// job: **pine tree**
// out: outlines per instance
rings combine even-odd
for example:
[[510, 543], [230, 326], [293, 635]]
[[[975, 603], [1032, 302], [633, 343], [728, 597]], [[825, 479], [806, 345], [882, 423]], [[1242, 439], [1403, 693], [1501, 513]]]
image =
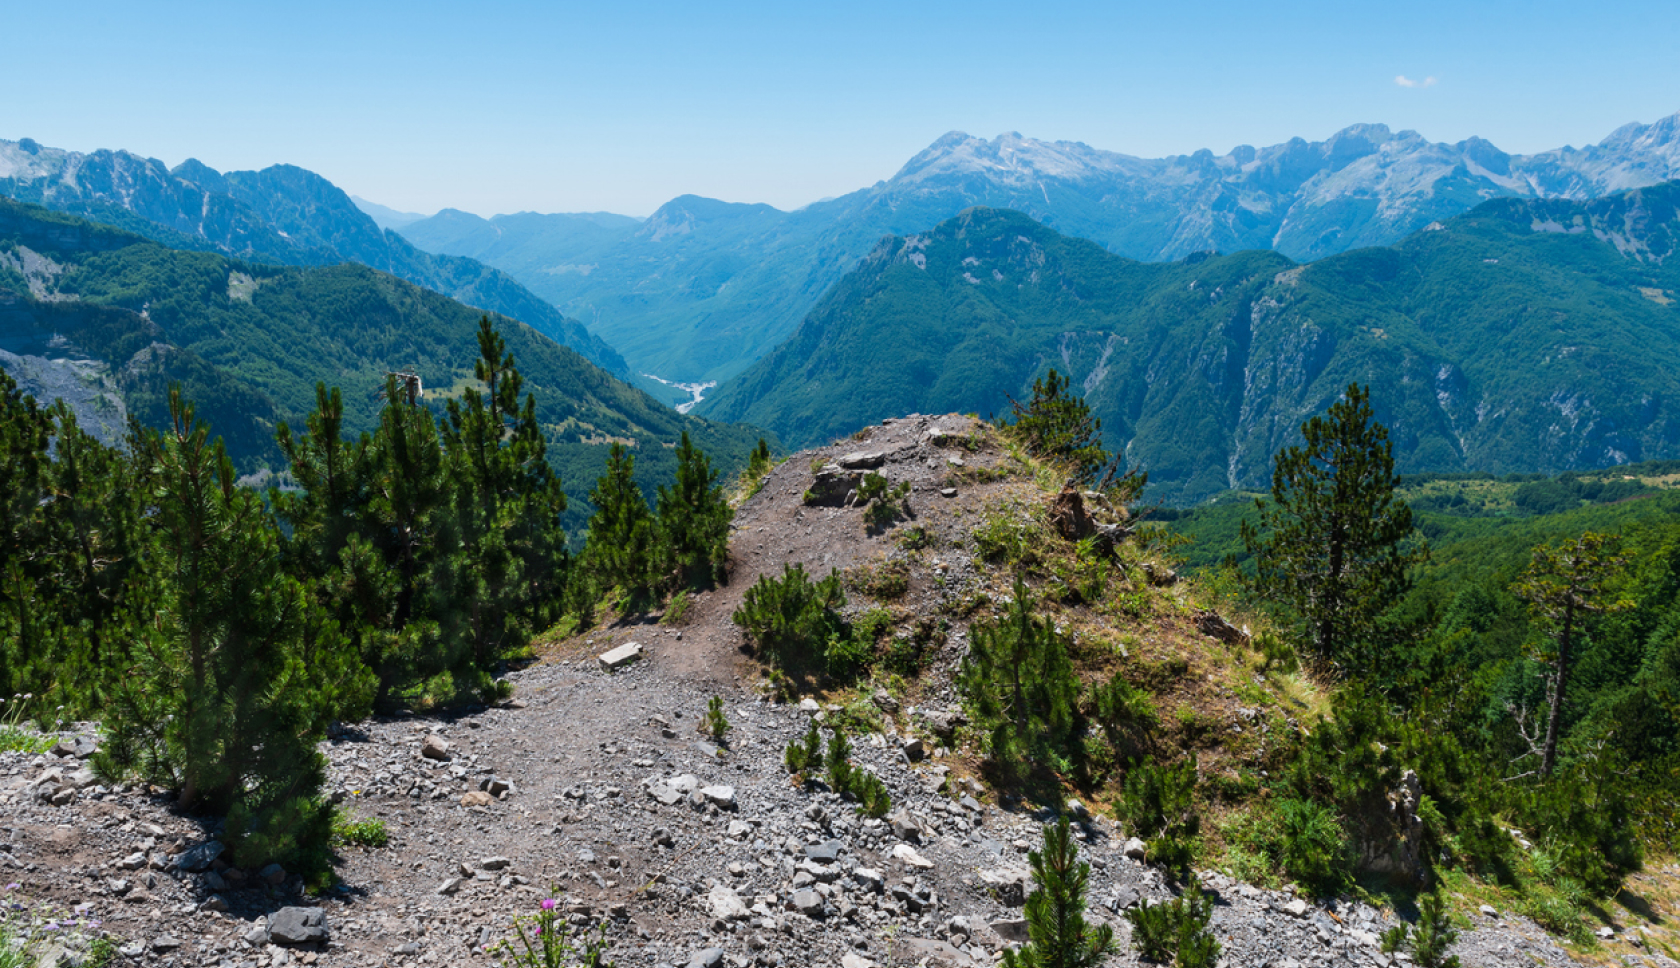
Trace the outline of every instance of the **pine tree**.
[[678, 586], [698, 585], [707, 586], [723, 578], [728, 558], [729, 529], [733, 514], [722, 488], [717, 485], [718, 475], [703, 452], [693, 446], [685, 429], [676, 450], [677, 466], [673, 488], [659, 487], [657, 504], [659, 545], [669, 573]]
[[1276, 458], [1270, 504], [1257, 500], [1260, 525], [1242, 524], [1244, 546], [1257, 565], [1252, 581], [1259, 592], [1289, 607], [1304, 626], [1306, 635], [1319, 655], [1358, 669], [1374, 665], [1371, 630], [1376, 616], [1406, 591], [1408, 566], [1424, 558], [1424, 550], [1409, 551], [1401, 546], [1413, 533], [1411, 509], [1394, 494], [1397, 481], [1387, 429], [1374, 420], [1367, 389], [1350, 383], [1343, 399], [1332, 405], [1325, 416], [1311, 418], [1302, 426], [1305, 446], [1288, 448]]
[[[343, 575], [335, 594], [349, 598], [361, 624], [363, 657], [379, 676], [378, 705], [387, 706], [400, 688], [453, 667], [467, 647], [448, 594], [458, 583], [451, 577], [457, 562], [451, 551], [459, 547], [456, 518], [449, 512], [452, 490], [437, 424], [429, 410], [411, 405], [394, 379], [387, 379], [385, 402], [369, 453], [370, 494], [366, 510], [369, 528], [366, 543], [350, 541], [340, 556]], [[387, 636], [376, 636], [374, 629], [386, 630]]]
[[470, 388], [448, 403], [443, 436], [454, 493], [453, 505], [461, 546], [459, 567], [454, 568], [454, 596], [469, 644], [465, 663], [454, 670], [487, 689], [490, 666], [504, 653], [523, 645], [533, 631], [555, 619], [568, 565], [560, 516], [567, 506], [561, 483], [546, 460], [546, 442], [536, 418], [534, 396], [526, 395], [521, 409], [522, 378], [502, 338], [486, 316], [479, 323], [480, 358], [475, 362], [475, 376], [486, 389]]
[[1097, 482], [1111, 458], [1101, 444], [1101, 421], [1093, 415], [1083, 399], [1072, 395], [1070, 382], [1052, 367], [1045, 377], [1034, 381], [1032, 396], [1026, 406], [1011, 399], [1014, 422], [1011, 428], [1032, 455], [1069, 464], [1075, 481], [1088, 484]]
[[1588, 532], [1571, 542], [1535, 548], [1532, 562], [1512, 591], [1529, 604], [1534, 620], [1547, 635], [1555, 647], [1540, 652], [1538, 658], [1550, 667], [1548, 714], [1539, 770], [1541, 776], [1551, 776], [1556, 766], [1558, 739], [1572, 669], [1573, 653], [1590, 620], [1603, 613], [1631, 607], [1632, 602], [1605, 602], [1607, 583], [1623, 569], [1627, 560], [1610, 553], [1615, 537]]
[[[365, 713], [372, 683], [332, 622], [294, 579], [283, 572], [280, 533], [257, 494], [234, 484], [234, 469], [219, 438], [214, 443], [175, 387], [170, 394], [171, 427], [139, 433], [131, 445], [148, 471], [145, 485], [154, 540], [149, 555], [155, 618], [138, 624], [104, 721], [110, 737], [96, 765], [109, 776], [136, 771], [146, 779], [176, 789], [181, 809], [226, 811], [240, 864], [321, 843], [330, 817], [317, 795], [324, 778], [324, 761], [314, 745], [332, 718], [354, 718]], [[246, 837], [259, 836], [257, 851], [245, 851]]]
[[971, 634], [972, 646], [959, 673], [958, 684], [976, 716], [976, 722], [990, 732], [990, 756], [1000, 765], [1011, 770], [1031, 755], [1058, 751], [1071, 731], [1078, 686], [1064, 640], [1050, 620], [1036, 617], [1030, 593], [1018, 575], [1008, 613], [1000, 623], [976, 623]]
[[613, 443], [610, 448], [606, 470], [590, 493], [590, 500], [596, 510], [590, 520], [584, 557], [592, 576], [604, 588], [616, 587], [632, 593], [647, 589], [651, 578], [650, 560], [653, 552], [654, 520], [634, 476], [634, 455], [621, 444]]
[[1111, 926], [1087, 926], [1084, 915], [1091, 866], [1080, 861], [1065, 817], [1054, 825], [1044, 827], [1044, 848], [1028, 853], [1035, 889], [1026, 900], [1025, 911], [1030, 941], [1017, 952], [1006, 947], [1003, 962], [1004, 968], [1094, 968], [1116, 949]]

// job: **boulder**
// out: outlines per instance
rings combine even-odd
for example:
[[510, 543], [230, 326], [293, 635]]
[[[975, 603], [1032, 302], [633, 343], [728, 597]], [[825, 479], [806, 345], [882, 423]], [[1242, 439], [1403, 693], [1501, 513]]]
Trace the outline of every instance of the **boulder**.
[[703, 788], [699, 792], [706, 802], [716, 805], [721, 809], [730, 810], [734, 809], [736, 804], [734, 787], [726, 785], [714, 785]]
[[989, 927], [1004, 941], [1017, 944], [1024, 943], [1029, 940], [1028, 922], [1023, 918], [1003, 918], [990, 922]]
[[881, 452], [860, 452], [849, 453], [839, 458], [837, 462], [838, 466], [845, 470], [868, 470], [877, 469], [885, 464], [885, 454]]
[[175, 860], [175, 866], [183, 872], [198, 873], [207, 869], [224, 852], [224, 846], [218, 841], [209, 841], [182, 852]]
[[979, 874], [980, 881], [1003, 905], [1014, 907], [1025, 903], [1026, 888], [1030, 875], [1028, 871], [1016, 868], [996, 868], [981, 870]]
[[745, 903], [733, 889], [718, 883], [707, 896], [707, 904], [709, 912], [713, 918], [726, 921], [745, 920], [751, 916], [751, 912]]
[[296, 946], [323, 943], [329, 939], [329, 933], [326, 922], [325, 911], [319, 908], [294, 907], [281, 908], [270, 917], [267, 928], [270, 939], [273, 943], [285, 946]]
[[791, 907], [796, 911], [809, 917], [816, 918], [822, 917], [826, 911], [822, 896], [814, 890], [806, 889], [795, 891], [792, 895], [790, 902]]
[[437, 761], [446, 761], [450, 759], [451, 744], [440, 736], [434, 734], [426, 737], [422, 744], [421, 755], [425, 759]]
[[838, 507], [847, 504], [864, 477], [862, 472], [846, 470], [834, 464], [829, 464], [820, 469], [815, 475], [812, 485], [805, 493], [803, 503], [808, 506], [827, 506]]

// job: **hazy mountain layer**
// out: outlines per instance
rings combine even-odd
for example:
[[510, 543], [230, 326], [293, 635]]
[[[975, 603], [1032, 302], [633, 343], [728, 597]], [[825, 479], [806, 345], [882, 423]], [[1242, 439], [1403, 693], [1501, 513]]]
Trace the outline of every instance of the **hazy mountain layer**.
[[[280, 466], [272, 430], [279, 419], [298, 426], [315, 405], [315, 385], [319, 380], [343, 390], [347, 433], [373, 430], [387, 372], [405, 370], [421, 375], [432, 408], [471, 383], [480, 311], [382, 272], [352, 262], [323, 267], [288, 267], [240, 261], [214, 253], [174, 251], [134, 234], [42, 208], [0, 199], [0, 363], [42, 397], [66, 396], [86, 424], [109, 425], [106, 415], [120, 409], [154, 425], [167, 419], [167, 387], [179, 381], [244, 470]], [[603, 468], [610, 439], [635, 442], [639, 480], [648, 488], [670, 480], [676, 464], [668, 448], [684, 430], [723, 466], [741, 465], [759, 433], [676, 413], [528, 326], [504, 317], [494, 317], [525, 379], [574, 505], [569, 526], [581, 528], [585, 494]], [[83, 392], [42, 392], [80, 386]]]
[[396, 234], [384, 231], [341, 190], [313, 172], [281, 164], [261, 171], [220, 173], [191, 158], [171, 171], [159, 161], [119, 151], [68, 152], [24, 140], [17, 142], [0, 141], [0, 194], [131, 230], [173, 248], [219, 252], [253, 261], [293, 265], [330, 265], [349, 260], [384, 271], [478, 307], [520, 319], [611, 371], [627, 375], [626, 363], [608, 344], [501, 271], [465, 257], [424, 253]]
[[1557, 197], [1580, 200], [1680, 177], [1680, 114], [1649, 125], [1627, 125], [1596, 145], [1525, 156], [1506, 154], [1481, 138], [1445, 145], [1379, 125], [1352, 126], [1321, 142], [1293, 141], [1265, 148], [1239, 147], [1219, 157], [1209, 152], [1146, 160], [1067, 142], [1043, 142], [1010, 134], [988, 141], [953, 132], [941, 138], [886, 182], [793, 212], [686, 196], [673, 200], [642, 224], [587, 216], [525, 214], [487, 219], [451, 211], [402, 227], [403, 234], [423, 249], [477, 258], [499, 267], [600, 333], [639, 370], [686, 381], [729, 378], [784, 339], [825, 292], [884, 236], [918, 233], [975, 204], [1021, 211], [1063, 233], [1096, 241], [1111, 252], [1145, 261], [1176, 260], [1194, 252], [1269, 249], [1306, 261], [1361, 247], [1394, 243], [1433, 221], [1450, 217], [1494, 197]]
[[1265, 486], [1274, 452], [1297, 441], [1299, 423], [1328, 405], [1351, 380], [1369, 384], [1403, 470], [1563, 471], [1680, 455], [1680, 259], [1679, 182], [1582, 203], [1557, 200], [1495, 200], [1388, 247], [1356, 250], [1300, 267], [1276, 252], [1255, 251], [1154, 264], [1131, 261], [1007, 211], [976, 208], [923, 234], [885, 240], [828, 294], [787, 342], [701, 405], [702, 413], [772, 428], [792, 447], [821, 441], [870, 421], [906, 412], [1007, 412], [1009, 395], [1025, 400], [1034, 378], [1053, 365], [1069, 375], [1103, 421], [1108, 444], [1148, 470], [1161, 498], [1186, 502], [1227, 488]]

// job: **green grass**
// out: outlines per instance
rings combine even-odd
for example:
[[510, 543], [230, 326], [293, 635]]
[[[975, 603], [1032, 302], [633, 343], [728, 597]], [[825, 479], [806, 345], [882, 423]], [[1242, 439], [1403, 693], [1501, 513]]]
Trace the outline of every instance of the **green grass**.
[[357, 819], [341, 813], [335, 816], [333, 823], [333, 837], [336, 844], [369, 848], [379, 848], [387, 845], [390, 839], [384, 821], [374, 818]]

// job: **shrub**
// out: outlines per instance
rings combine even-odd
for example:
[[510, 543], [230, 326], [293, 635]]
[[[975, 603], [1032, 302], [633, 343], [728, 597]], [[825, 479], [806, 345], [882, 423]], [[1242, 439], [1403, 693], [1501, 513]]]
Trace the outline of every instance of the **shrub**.
[[1123, 757], [1133, 755], [1140, 751], [1150, 732], [1159, 725], [1159, 717], [1149, 694], [1132, 686], [1120, 673], [1116, 672], [1107, 682], [1092, 687], [1088, 702], [1091, 716], [1102, 731], [1117, 756]]
[[1064, 640], [1051, 621], [1034, 615], [1034, 604], [1024, 583], [1017, 576], [1008, 613], [999, 623], [975, 623], [971, 633], [972, 646], [957, 679], [972, 714], [975, 724], [988, 735], [988, 752], [995, 765], [1012, 772], [1034, 755], [1047, 759], [1065, 749], [1072, 730], [1074, 708], [1079, 688]]
[[1035, 889], [1026, 900], [1025, 912], [1030, 940], [1018, 953], [1006, 948], [1002, 964], [1007, 968], [1094, 968], [1116, 949], [1111, 926], [1087, 927], [1084, 918], [1090, 865], [1079, 861], [1065, 816], [1055, 825], [1045, 827], [1043, 849], [1028, 853]]
[[1330, 808], [1310, 801], [1291, 798], [1278, 803], [1275, 817], [1276, 857], [1279, 867], [1290, 877], [1303, 884], [1328, 892], [1340, 886], [1345, 868], [1346, 843], [1338, 819]]
[[1187, 759], [1169, 767], [1145, 764], [1131, 770], [1125, 779], [1122, 796], [1117, 811], [1132, 833], [1146, 841], [1150, 859], [1173, 871], [1185, 869], [1191, 858], [1191, 840], [1200, 832], [1200, 819], [1193, 806], [1197, 766], [1195, 759]]
[[817, 724], [814, 719], [810, 723], [807, 731], [801, 739], [789, 744], [785, 749], [784, 761], [790, 773], [808, 777], [809, 773], [822, 765], [822, 738]]
[[1011, 400], [1014, 422], [1009, 427], [1013, 434], [1032, 455], [1068, 465], [1074, 479], [1083, 483], [1094, 483], [1109, 463], [1109, 456], [1102, 446], [1101, 420], [1092, 415], [1090, 408], [1082, 399], [1072, 395], [1070, 382], [1052, 367], [1045, 377], [1034, 382], [1032, 396], [1027, 405]]
[[385, 847], [389, 839], [388, 831], [383, 821], [376, 818], [355, 819], [339, 812], [334, 817], [332, 823], [333, 841], [338, 844], [374, 848]]
[[857, 490], [857, 500], [865, 506], [864, 517], [871, 526], [883, 526], [908, 511], [907, 498], [911, 490], [911, 482], [905, 481], [893, 486], [883, 475], [871, 471], [865, 475]]
[[723, 700], [717, 696], [713, 696], [708, 702], [707, 708], [701, 722], [701, 729], [716, 742], [721, 743], [728, 730], [732, 728], [725, 715]]
[[1211, 899], [1202, 891], [1198, 879], [1190, 878], [1180, 896], [1170, 901], [1152, 905], [1140, 905], [1125, 911], [1124, 915], [1133, 927], [1132, 942], [1143, 959], [1163, 964], [1171, 963], [1178, 968], [1213, 968], [1217, 963], [1221, 947], [1209, 929], [1212, 912]]
[[850, 762], [851, 746], [844, 730], [836, 728], [831, 732], [825, 765], [830, 788], [839, 794], [851, 790], [853, 774]]
[[806, 667], [824, 656], [831, 639], [843, 638], [844, 625], [837, 611], [846, 605], [838, 574], [832, 573], [826, 578], [812, 584], [801, 565], [786, 565], [781, 579], [764, 576], [746, 592], [741, 605], [731, 618], [772, 662], [788, 668]]
[[853, 794], [859, 802], [859, 812], [866, 816], [877, 818], [884, 817], [891, 809], [892, 801], [884, 783], [876, 774], [863, 770], [854, 771]]
[[1420, 915], [1415, 929], [1403, 923], [1381, 934], [1382, 951], [1392, 954], [1404, 950], [1420, 968], [1459, 968], [1459, 958], [1446, 954], [1458, 934], [1445, 910], [1444, 902], [1439, 891], [1420, 896], [1418, 900]]

